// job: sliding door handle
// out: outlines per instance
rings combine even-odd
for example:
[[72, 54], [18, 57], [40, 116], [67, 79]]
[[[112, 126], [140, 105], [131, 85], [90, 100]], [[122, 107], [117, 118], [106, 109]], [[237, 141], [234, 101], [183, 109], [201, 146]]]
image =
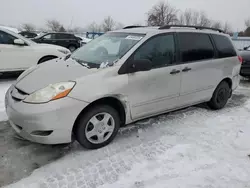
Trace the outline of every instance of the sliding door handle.
[[186, 67], [181, 71], [183, 72], [187, 72], [193, 69]]
[[180, 70], [173, 69], [170, 73], [172, 75], [180, 73]]

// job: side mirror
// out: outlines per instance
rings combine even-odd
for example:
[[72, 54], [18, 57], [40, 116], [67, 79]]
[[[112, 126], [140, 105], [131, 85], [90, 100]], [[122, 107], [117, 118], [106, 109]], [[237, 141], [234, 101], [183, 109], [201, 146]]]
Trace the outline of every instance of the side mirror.
[[152, 62], [150, 60], [146, 59], [141, 59], [139, 60], [132, 60], [129, 64], [128, 73], [140, 72], [143, 71], [148, 71], [152, 69]]
[[22, 39], [15, 39], [14, 42], [14, 44], [19, 45], [23, 45], [21, 46], [25, 45], [25, 43]]

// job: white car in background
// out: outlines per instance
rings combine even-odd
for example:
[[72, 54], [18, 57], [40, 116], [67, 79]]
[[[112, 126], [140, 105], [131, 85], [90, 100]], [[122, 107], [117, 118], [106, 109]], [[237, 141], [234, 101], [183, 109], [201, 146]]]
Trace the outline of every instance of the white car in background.
[[54, 45], [44, 44], [38, 44], [14, 32], [0, 26], [0, 73], [23, 71], [34, 65], [39, 64], [52, 59], [65, 56], [71, 52], [63, 47]]
[[86, 44], [92, 40], [93, 39], [91, 39], [77, 35], [74, 35], [77, 37], [81, 39], [81, 46], [85, 45]]

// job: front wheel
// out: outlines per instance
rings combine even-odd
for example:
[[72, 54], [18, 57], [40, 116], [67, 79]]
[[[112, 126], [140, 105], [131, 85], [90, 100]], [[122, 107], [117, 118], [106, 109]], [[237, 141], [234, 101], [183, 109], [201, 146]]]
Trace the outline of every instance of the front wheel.
[[117, 111], [111, 107], [107, 105], [96, 105], [98, 106], [94, 106], [81, 116], [74, 130], [74, 133], [76, 137], [76, 140], [84, 147], [88, 149], [97, 149], [105, 146], [109, 144], [115, 137], [120, 127], [120, 119], [119, 115]]
[[231, 93], [230, 93], [231, 91], [228, 83], [224, 81], [222, 82], [217, 86], [216, 90], [215, 90], [211, 100], [208, 103], [208, 104], [210, 108], [215, 110], [222, 109], [226, 104], [229, 98]]

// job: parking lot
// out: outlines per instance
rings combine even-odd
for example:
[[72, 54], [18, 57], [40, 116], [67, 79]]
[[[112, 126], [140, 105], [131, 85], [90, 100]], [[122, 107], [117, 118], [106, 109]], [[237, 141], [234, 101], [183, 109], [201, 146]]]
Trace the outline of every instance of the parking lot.
[[[250, 132], [249, 126], [250, 100], [250, 84], [249, 80], [243, 80], [225, 109], [218, 111], [212, 111], [204, 105], [200, 105], [142, 121], [131, 125], [121, 130], [118, 136], [110, 146], [94, 151], [84, 149], [76, 142], [71, 144], [50, 146], [37, 144], [17, 139], [14, 132], [6, 120], [6, 116], [1, 108], [0, 137], [0, 157], [0, 186], [18, 182], [9, 187], [54, 187], [64, 187], [61, 185], [72, 187], [117, 187], [149, 187], [154, 184], [168, 184], [174, 187], [189, 182], [195, 187], [208, 185], [234, 187], [250, 186], [248, 179], [250, 172], [250, 160], [248, 156], [250, 152], [250, 146], [248, 136]], [[5, 90], [14, 80], [4, 80], [0, 82], [1, 91]], [[1, 107], [3, 107], [3, 93], [1, 93]]]

